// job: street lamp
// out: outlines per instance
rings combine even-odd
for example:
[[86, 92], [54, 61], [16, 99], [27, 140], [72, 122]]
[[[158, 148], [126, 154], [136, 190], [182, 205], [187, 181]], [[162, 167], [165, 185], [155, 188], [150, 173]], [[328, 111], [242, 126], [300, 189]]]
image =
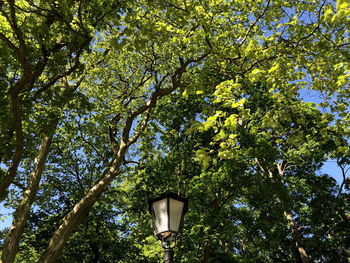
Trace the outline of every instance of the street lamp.
[[184, 215], [187, 211], [188, 207], [188, 200], [185, 198], [183, 198], [176, 194], [171, 192], [167, 192], [162, 194], [158, 197], [149, 201], [149, 209], [154, 219], [155, 234], [157, 238], [161, 241], [164, 249], [164, 259], [165, 263], [171, 263], [173, 259], [174, 251], [173, 249], [176, 243], [176, 240], [179, 238], [182, 226]]

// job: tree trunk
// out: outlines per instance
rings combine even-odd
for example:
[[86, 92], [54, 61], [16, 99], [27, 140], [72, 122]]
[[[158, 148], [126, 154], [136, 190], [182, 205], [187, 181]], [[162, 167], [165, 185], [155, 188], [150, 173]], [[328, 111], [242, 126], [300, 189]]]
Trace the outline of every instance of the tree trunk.
[[[306, 251], [302, 245], [301, 243], [301, 239], [299, 231], [297, 227], [294, 222], [292, 215], [289, 211], [290, 210], [288, 206], [286, 204], [282, 197], [278, 196], [275, 200], [283, 206], [284, 212], [283, 211], [284, 216], [287, 221], [288, 226], [291, 230], [292, 236], [294, 240], [296, 248], [301, 259], [303, 263], [309, 263], [310, 261], [309, 257]], [[255, 159], [256, 162], [262, 173], [268, 176], [269, 178], [273, 180], [278, 180], [282, 185], [284, 182], [284, 172], [283, 161], [281, 162], [276, 162], [279, 177], [274, 177], [274, 174], [268, 169], [262, 166], [258, 159]]]
[[299, 232], [295, 224], [291, 214], [287, 212], [284, 212], [284, 215], [287, 221], [292, 233], [298, 253], [303, 263], [309, 263], [310, 261], [309, 257], [306, 251], [302, 245], [301, 242], [301, 240]]
[[90, 245], [91, 250], [93, 254], [93, 258], [92, 261], [93, 263], [97, 263], [99, 262], [100, 254], [99, 249], [97, 243], [93, 242], [92, 242], [88, 245]]
[[64, 246], [71, 234], [75, 228], [81, 221], [93, 205], [100, 194], [104, 192], [112, 181], [119, 173], [119, 167], [122, 162], [122, 158], [114, 158], [110, 163], [108, 167], [105, 171], [101, 180], [94, 185], [87, 193], [74, 207], [62, 220], [62, 224], [60, 226], [55, 232], [49, 242], [48, 247], [38, 262], [43, 263], [52, 263], [56, 261]]
[[[284, 211], [284, 216], [287, 221], [288, 226], [290, 227], [291, 231], [295, 244], [296, 248], [301, 259], [303, 263], [309, 263], [310, 261], [309, 257], [306, 251], [302, 245], [301, 243], [301, 239], [299, 231], [297, 227], [294, 222], [292, 215], [289, 211], [288, 207], [282, 199], [278, 197], [277, 200], [280, 204], [282, 204], [285, 210]], [[283, 162], [279, 163], [277, 163], [278, 174], [281, 175], [279, 179], [281, 183], [284, 183], [284, 173]]]
[[5, 197], [7, 189], [13, 181], [15, 176], [22, 157], [23, 149], [23, 139], [22, 116], [22, 108], [19, 96], [20, 91], [24, 88], [25, 82], [24, 78], [15, 84], [10, 90], [10, 100], [11, 110], [13, 117], [12, 124], [13, 122], [14, 129], [16, 136], [16, 143], [15, 152], [12, 158], [10, 166], [6, 175], [0, 184], [0, 198]]
[[42, 140], [39, 148], [37, 156], [34, 160], [34, 169], [31, 174], [29, 180], [28, 186], [23, 195], [23, 197], [15, 212], [13, 222], [5, 242], [0, 262], [6, 263], [10, 263], [14, 262], [15, 257], [17, 253], [21, 236], [24, 230], [25, 224], [27, 220], [31, 206], [33, 202], [40, 183], [41, 177], [52, 140], [53, 132], [49, 136], [45, 136]]
[[210, 250], [211, 250], [209, 245], [207, 242], [204, 244], [203, 253], [203, 258], [202, 262], [204, 263], [208, 263], [209, 261]]

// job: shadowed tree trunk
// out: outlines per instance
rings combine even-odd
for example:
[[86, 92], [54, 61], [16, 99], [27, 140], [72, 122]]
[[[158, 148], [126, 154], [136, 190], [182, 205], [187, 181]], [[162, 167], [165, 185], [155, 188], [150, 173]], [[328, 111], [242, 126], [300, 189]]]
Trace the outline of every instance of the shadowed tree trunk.
[[[303, 263], [309, 263], [310, 259], [305, 248], [303, 246], [301, 241], [301, 237], [298, 229], [295, 223], [291, 213], [289, 210], [288, 206], [281, 196], [277, 196], [279, 197], [276, 197], [276, 201], [280, 204], [281, 204], [284, 210], [283, 214], [285, 219], [286, 219], [288, 227], [290, 228], [291, 233], [294, 240], [294, 243], [298, 253], [298, 255], [301, 259]], [[277, 169], [278, 173], [278, 177], [276, 178], [272, 172], [267, 168], [263, 167], [263, 166], [260, 161], [256, 158], [255, 160], [260, 170], [263, 174], [268, 176], [269, 179], [273, 180], [277, 180], [283, 184], [284, 179], [284, 174], [283, 161], [279, 162], [276, 162]]]
[[42, 140], [36, 157], [34, 160], [34, 168], [31, 174], [29, 179], [28, 186], [24, 192], [23, 197], [18, 206], [15, 212], [12, 224], [4, 245], [0, 262], [7, 263], [14, 262], [15, 257], [17, 253], [21, 236], [24, 230], [25, 225], [28, 217], [31, 206], [33, 202], [40, 183], [42, 172], [43, 172], [47, 156], [49, 152], [50, 147], [55, 128], [57, 124], [57, 120], [55, 120], [50, 134], [45, 136]]
[[17, 172], [18, 167], [21, 161], [24, 146], [23, 143], [22, 115], [22, 108], [19, 96], [20, 91], [24, 88], [24, 84], [25, 80], [21, 80], [13, 86], [10, 90], [10, 106], [13, 120], [12, 121], [15, 134], [15, 138], [16, 142], [15, 151], [11, 161], [11, 164], [6, 175], [3, 179], [0, 184], [0, 198], [6, 195], [6, 191], [7, 189], [13, 181]]
[[207, 242], [204, 244], [203, 253], [203, 258], [202, 262], [205, 263], [209, 263], [210, 251], [210, 247], [208, 243]]
[[[284, 201], [281, 198], [277, 198], [277, 201], [283, 205], [284, 208], [285, 206], [284, 216], [287, 221], [289, 227], [297, 250], [298, 251], [298, 255], [301, 259], [303, 263], [309, 263], [310, 261], [309, 257], [305, 249], [302, 244], [301, 239], [301, 237], [297, 226], [296, 226], [293, 218], [291, 212], [288, 211], [288, 208]], [[282, 161], [281, 163], [277, 163], [278, 172], [280, 177], [279, 180], [283, 183], [284, 174], [283, 163]]]
[[296, 248], [298, 252], [298, 257], [299, 255], [303, 263], [309, 263], [310, 261], [309, 257], [301, 242], [301, 238], [297, 227], [295, 224], [291, 214], [286, 212], [284, 212], [284, 215], [288, 223], [288, 225], [290, 228], [294, 241]]

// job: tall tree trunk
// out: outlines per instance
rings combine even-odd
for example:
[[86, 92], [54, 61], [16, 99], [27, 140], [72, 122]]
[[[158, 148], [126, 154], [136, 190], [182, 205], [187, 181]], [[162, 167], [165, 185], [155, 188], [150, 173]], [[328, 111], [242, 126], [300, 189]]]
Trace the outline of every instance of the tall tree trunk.
[[13, 181], [15, 176], [22, 157], [23, 149], [23, 139], [22, 116], [22, 108], [19, 96], [20, 91], [24, 88], [25, 83], [26, 79], [22, 79], [15, 84], [10, 90], [10, 101], [12, 116], [12, 121], [16, 137], [16, 145], [14, 154], [11, 161], [11, 164], [6, 175], [3, 179], [0, 184], [0, 198], [5, 197], [7, 189]]
[[[288, 207], [283, 199], [278, 197], [277, 201], [282, 204], [285, 209], [284, 214], [284, 216], [291, 231], [299, 257], [300, 257], [303, 263], [309, 263], [310, 261], [309, 257], [305, 249], [302, 245], [301, 238], [299, 231], [293, 219], [292, 215], [289, 211]], [[284, 183], [284, 173], [283, 162], [279, 163], [277, 161], [277, 165], [278, 173], [280, 177], [279, 179], [281, 183]]]
[[99, 250], [98, 245], [96, 242], [92, 242], [88, 245], [90, 245], [91, 250], [93, 254], [93, 258], [91, 262], [93, 263], [97, 263], [99, 262], [100, 254]]
[[31, 174], [29, 179], [28, 186], [23, 195], [23, 197], [16, 210], [14, 216], [13, 222], [5, 242], [0, 262], [5, 263], [10, 263], [14, 262], [15, 257], [17, 253], [21, 236], [24, 230], [25, 224], [27, 220], [31, 206], [32, 205], [40, 183], [41, 177], [46, 161], [47, 156], [49, 151], [52, 140], [53, 134], [53, 130], [50, 135], [45, 136], [42, 140], [36, 157], [34, 160], [34, 168]]
[[209, 246], [208, 242], [205, 242], [203, 250], [203, 258], [202, 263], [209, 263], [210, 249], [211, 251], [210, 244]]
[[303, 263], [309, 263], [310, 261], [309, 257], [301, 242], [301, 238], [297, 227], [295, 224], [291, 214], [287, 212], [284, 212], [284, 215], [288, 223], [289, 228], [290, 227], [293, 238], [299, 255]]
[[[301, 237], [298, 229], [293, 219], [292, 215], [288, 206], [281, 196], [278, 196], [276, 199], [277, 202], [281, 204], [284, 210], [283, 214], [291, 231], [293, 239], [294, 239], [295, 245], [298, 252], [298, 255], [301, 259], [303, 263], [309, 263], [310, 259], [305, 249], [302, 245], [301, 241]], [[284, 182], [284, 172], [283, 161], [279, 162], [276, 161], [277, 171], [278, 169], [278, 175], [277, 177], [267, 168], [262, 165], [260, 161], [256, 158], [255, 160], [262, 173], [272, 180], [278, 181], [283, 184]]]
[[100, 194], [103, 193], [112, 181], [119, 173], [119, 167], [122, 162], [122, 158], [116, 158], [111, 161], [108, 167], [103, 174], [103, 178], [90, 189], [87, 193], [62, 220], [62, 224], [60, 226], [55, 232], [52, 237], [50, 241], [47, 249], [38, 262], [43, 263], [49, 263], [56, 262], [57, 258], [63, 249], [64, 246], [71, 234], [75, 228], [82, 220], [93, 205]]

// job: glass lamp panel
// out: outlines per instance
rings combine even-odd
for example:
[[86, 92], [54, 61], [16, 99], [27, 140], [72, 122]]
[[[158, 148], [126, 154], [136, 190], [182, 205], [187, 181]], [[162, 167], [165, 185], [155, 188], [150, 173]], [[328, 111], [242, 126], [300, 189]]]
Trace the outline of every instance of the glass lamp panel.
[[180, 228], [181, 221], [184, 205], [184, 203], [180, 201], [173, 199], [170, 198], [170, 230], [177, 232], [179, 231], [179, 226]]
[[165, 199], [167, 198], [163, 199], [153, 203], [152, 206], [154, 212], [155, 220], [155, 230], [157, 234], [161, 232], [169, 230], [168, 229], [168, 224], [167, 199]]

